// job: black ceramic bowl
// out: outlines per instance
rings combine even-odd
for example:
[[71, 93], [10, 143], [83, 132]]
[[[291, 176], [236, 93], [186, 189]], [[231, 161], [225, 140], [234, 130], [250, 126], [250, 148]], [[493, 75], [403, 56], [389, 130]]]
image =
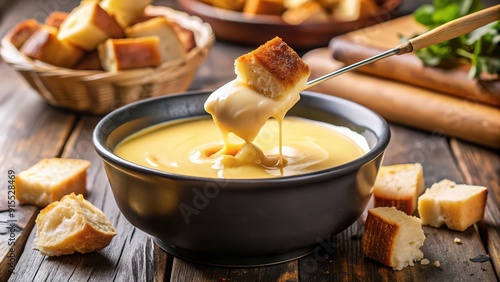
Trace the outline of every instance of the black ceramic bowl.
[[357, 220], [364, 210], [372, 193], [372, 187], [390, 138], [390, 132], [387, 123], [377, 114], [362, 106], [343, 99], [311, 92], [302, 92], [300, 100], [288, 114], [348, 127], [366, 137], [370, 149], [368, 153], [348, 163], [321, 171], [295, 176], [267, 179], [216, 179], [177, 175], [140, 166], [116, 156], [113, 152], [116, 145], [127, 136], [146, 127], [167, 121], [197, 116], [207, 116], [203, 106], [210, 92], [191, 92], [143, 100], [123, 107], [112, 112], [103, 118], [95, 128], [93, 139], [96, 150], [102, 159], [118, 207], [130, 223], [154, 237], [156, 242], [166, 251], [182, 258], [207, 264], [233, 266], [252, 266], [276, 263], [293, 259], [309, 253], [322, 241], [344, 230]]

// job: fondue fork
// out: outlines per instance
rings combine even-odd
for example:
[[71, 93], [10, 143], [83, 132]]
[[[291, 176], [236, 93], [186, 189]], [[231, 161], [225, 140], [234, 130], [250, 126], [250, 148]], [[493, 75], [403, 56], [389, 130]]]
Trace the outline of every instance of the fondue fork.
[[458, 18], [424, 33], [403, 43], [398, 45], [394, 48], [356, 63], [342, 68], [330, 73], [310, 81], [306, 83], [306, 89], [319, 83], [347, 72], [367, 64], [395, 55], [400, 55], [413, 52], [421, 49], [468, 33], [480, 27], [497, 20], [500, 20], [500, 5], [496, 5], [477, 12]]

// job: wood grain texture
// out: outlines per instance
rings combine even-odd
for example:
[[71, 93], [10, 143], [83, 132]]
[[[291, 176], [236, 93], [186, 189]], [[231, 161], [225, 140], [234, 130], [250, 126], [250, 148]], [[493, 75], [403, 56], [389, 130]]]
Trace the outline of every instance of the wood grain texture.
[[[429, 131], [433, 134], [438, 133], [444, 133], [450, 136], [496, 148], [500, 148], [498, 141], [500, 137], [500, 109], [494, 107], [471, 102], [463, 99], [446, 95], [440, 95], [432, 91], [418, 87], [354, 72], [350, 72], [323, 82], [310, 88], [311, 90], [336, 96], [353, 101], [372, 109], [390, 121]], [[311, 78], [317, 78], [343, 66], [343, 64], [333, 59], [330, 50], [326, 48], [321, 48], [310, 51], [303, 56], [304, 61], [311, 67]]]
[[[468, 100], [500, 106], [500, 79], [490, 79], [472, 80], [468, 78], [469, 67], [465, 66], [449, 69], [428, 67], [414, 54], [406, 54], [399, 56], [394, 56], [360, 67], [357, 71], [406, 83], [410, 85], [414, 85], [450, 95], [464, 98]], [[331, 40], [329, 47], [332, 51], [334, 59], [348, 65], [355, 63], [393, 48], [401, 42], [401, 38], [410, 38], [427, 30], [427, 28], [415, 21], [412, 15], [402, 17], [386, 22], [380, 25], [350, 32], [336, 37]]]
[[17, 174], [38, 162], [40, 158], [59, 156], [65, 141], [75, 121], [75, 117], [69, 113], [56, 110], [41, 102], [37, 94], [26, 85], [19, 75], [7, 67], [4, 63], [0, 62], [0, 71], [3, 80], [11, 82], [2, 85], [3, 89], [0, 93], [0, 119], [2, 127], [4, 133], [0, 135], [0, 147], [2, 151], [0, 155], [0, 193], [1, 197], [0, 212], [0, 228], [4, 230], [0, 236], [0, 262], [2, 266], [0, 270], [0, 281], [5, 281], [10, 275], [9, 271], [10, 267], [6, 267], [9, 260], [10, 248], [15, 247], [15, 260], [17, 261], [24, 248], [29, 232], [33, 226], [38, 209], [30, 205], [20, 205], [16, 200], [15, 213], [16, 221], [15, 246], [9, 246], [8, 241], [9, 232], [4, 229], [8, 224], [9, 214], [6, 209], [7, 201], [7, 190], [8, 170], [12, 170]]
[[243, 268], [212, 267], [193, 263], [175, 258], [174, 260], [171, 279], [172, 282], [179, 281], [198, 281], [202, 282], [215, 281], [246, 281], [250, 282], [257, 281], [267, 281], [290, 282], [298, 281], [298, 263], [295, 261], [265, 267]]
[[86, 254], [76, 254], [58, 257], [44, 257], [37, 251], [33, 250], [36, 227], [27, 242], [25, 250], [20, 258], [15, 274], [11, 276], [10, 281], [44, 281], [48, 280], [69, 281], [128, 281], [133, 278], [139, 281], [148, 281], [163, 280], [167, 263], [167, 255], [164, 251], [159, 252], [149, 236], [131, 225], [120, 212], [115, 202], [99, 157], [94, 151], [92, 143], [92, 131], [100, 118], [94, 117], [87, 117], [80, 120], [69, 139], [61, 157], [66, 157], [86, 159], [92, 163], [88, 171], [88, 192], [85, 198], [103, 211], [117, 229], [117, 233], [109, 246], [98, 252]]
[[[415, 266], [407, 267], [400, 271], [394, 271], [390, 268], [372, 260], [364, 258], [361, 252], [361, 240], [363, 233], [364, 223], [362, 218], [346, 230], [320, 245], [322, 250], [299, 260], [300, 278], [304, 281], [451, 281], [466, 280], [471, 277], [480, 281], [493, 281], [495, 274], [491, 262], [480, 264], [471, 262], [470, 259], [486, 252], [479, 235], [472, 226], [462, 233], [444, 228], [423, 227], [426, 238], [424, 245], [421, 249], [431, 264], [423, 265], [417, 262]], [[433, 137], [423, 132], [418, 131], [395, 125], [391, 125], [391, 141], [387, 149], [383, 165], [419, 162], [423, 165], [426, 188], [434, 183], [445, 178], [459, 182], [463, 181], [461, 174], [455, 162], [446, 138], [438, 136]], [[456, 244], [453, 238], [460, 238], [463, 244]], [[438, 268], [433, 265], [434, 261], [439, 261], [442, 266]]]
[[500, 156], [498, 152], [494, 152], [462, 142], [456, 140], [452, 140], [451, 147], [456, 156], [457, 161], [461, 171], [464, 176], [465, 183], [473, 185], [481, 185], [488, 188], [488, 195], [486, 208], [483, 222], [478, 224], [482, 239], [498, 277], [500, 277], [500, 180]]

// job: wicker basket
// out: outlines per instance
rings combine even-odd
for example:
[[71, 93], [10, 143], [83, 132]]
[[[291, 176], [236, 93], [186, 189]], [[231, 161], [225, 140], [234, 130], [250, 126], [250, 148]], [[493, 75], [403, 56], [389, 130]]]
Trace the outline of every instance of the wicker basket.
[[5, 38], [1, 41], [1, 56], [4, 61], [23, 75], [29, 84], [42, 96], [45, 101], [54, 106], [81, 112], [101, 115], [127, 104], [145, 98], [186, 91], [190, 86], [198, 68], [208, 55], [215, 39], [211, 26], [197, 17], [166, 7], [150, 6], [146, 8], [145, 13], [149, 15], [165, 15], [176, 21], [181, 25], [194, 31], [197, 47], [191, 50], [185, 59], [167, 62], [156, 68], [146, 68], [115, 72], [77, 70], [62, 68], [31, 59], [21, 53]]

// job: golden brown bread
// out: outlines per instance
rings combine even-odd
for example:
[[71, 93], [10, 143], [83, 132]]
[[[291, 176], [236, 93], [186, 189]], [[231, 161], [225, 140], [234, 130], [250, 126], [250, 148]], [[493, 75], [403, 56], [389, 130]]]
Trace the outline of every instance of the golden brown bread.
[[420, 219], [398, 210], [394, 207], [379, 207], [368, 210], [364, 234], [362, 240], [362, 253], [367, 257], [391, 267], [396, 270], [400, 270], [407, 266], [414, 266], [414, 261], [418, 261], [423, 258], [423, 254], [420, 248], [424, 244], [425, 238]]
[[487, 188], [483, 186], [461, 184], [457, 184], [451, 180], [446, 179], [434, 184], [429, 188], [418, 199], [418, 209], [423, 225], [429, 225], [435, 227], [439, 227], [444, 224], [450, 229], [459, 231], [463, 231], [475, 223], [483, 219], [487, 197]]
[[110, 38], [120, 38], [124, 37], [124, 32], [121, 26], [116, 21], [114, 17], [110, 15], [96, 3], [92, 2], [85, 2], [71, 11], [71, 12], [61, 24], [59, 29], [58, 38], [61, 40], [66, 40], [75, 45], [85, 50], [89, 51], [93, 50], [101, 43]]
[[376, 2], [373, 0], [340, 0], [338, 4], [333, 13], [334, 19], [341, 21], [353, 21], [371, 15], [375, 15], [379, 9]]
[[88, 253], [98, 251], [109, 245], [112, 239], [116, 234], [116, 230], [112, 224], [101, 210], [94, 206], [81, 195], [76, 195], [72, 193], [49, 205], [40, 212], [36, 219], [37, 228], [35, 242], [35, 249], [39, 251], [42, 255], [51, 256], [56, 256], [72, 254], [76, 252], [81, 253]]
[[187, 53], [191, 50], [197, 46], [195, 35], [193, 31], [189, 29], [182, 26], [176, 22], [170, 20], [170, 23], [173, 29], [176, 33], [183, 46], [186, 53]]
[[136, 24], [125, 29], [126, 36], [130, 38], [138, 38], [150, 36], [157, 36], [159, 40], [159, 48], [162, 60], [163, 63], [170, 61], [184, 58], [185, 54], [184, 47], [171, 24], [165, 17], [156, 17], [149, 20]]
[[305, 23], [318, 22], [327, 22], [330, 18], [330, 16], [323, 7], [322, 5], [315, 1], [311, 0], [306, 2], [305, 2], [300, 5], [286, 10], [282, 15], [282, 19], [286, 22], [293, 25], [297, 25]]
[[86, 160], [58, 158], [47, 158], [41, 160], [36, 164], [26, 170], [19, 173], [16, 178], [16, 197], [21, 204], [32, 204], [40, 207], [44, 207], [55, 201], [59, 200], [65, 195], [72, 193], [82, 194], [86, 193], [86, 179], [87, 175], [86, 170], [90, 166], [90, 162]]
[[102, 67], [107, 71], [116, 71], [136, 68], [153, 67], [159, 66], [162, 62], [159, 44], [159, 38], [156, 36], [150, 36], [146, 37], [117, 39], [109, 39], [104, 43], [98, 46], [98, 52]]
[[35, 19], [27, 19], [22, 21], [16, 25], [11, 29], [7, 35], [7, 37], [14, 47], [20, 49], [29, 38], [37, 31], [42, 27]]
[[119, 24], [124, 28], [130, 25], [138, 20], [142, 15], [143, 17], [145, 7], [151, 4], [152, 0], [102, 0], [99, 4], [104, 10], [114, 17]]
[[417, 208], [417, 199], [423, 192], [425, 188], [425, 185], [422, 165], [418, 163], [412, 164], [398, 164], [386, 166], [382, 166], [379, 171], [373, 188], [374, 204], [375, 207], [384, 206], [393, 206], [402, 211], [410, 215], [414, 213]]
[[274, 99], [279, 99], [293, 92], [298, 92], [302, 90], [311, 72], [309, 66], [303, 62], [299, 55], [291, 48], [279, 37], [275, 37], [253, 51], [238, 57], [235, 61], [235, 71], [239, 78], [265, 96]]
[[29, 57], [56, 66], [67, 68], [73, 68], [84, 55], [84, 51], [64, 40], [60, 40], [57, 36], [57, 29], [52, 27], [42, 28], [35, 32], [23, 45], [20, 50], [24, 54]]
[[65, 12], [57, 11], [52, 11], [47, 17], [44, 22], [45, 25], [50, 26], [57, 28], [59, 28], [62, 22], [66, 19], [69, 14]]
[[80, 70], [103, 70], [99, 57], [97, 50], [92, 50], [94, 51], [87, 52], [83, 58], [75, 67], [75, 69]]

